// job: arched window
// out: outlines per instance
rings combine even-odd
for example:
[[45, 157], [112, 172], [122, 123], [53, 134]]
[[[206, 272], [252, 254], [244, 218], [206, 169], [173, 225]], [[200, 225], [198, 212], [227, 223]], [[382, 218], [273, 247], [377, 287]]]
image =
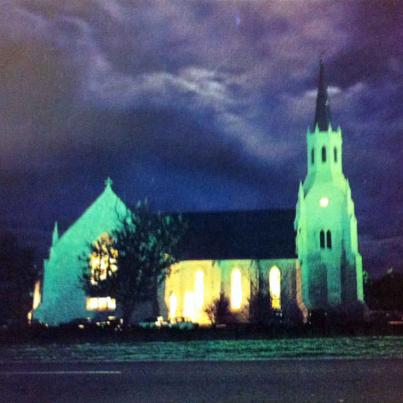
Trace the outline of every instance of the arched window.
[[270, 269], [269, 276], [269, 291], [271, 304], [271, 308], [277, 310], [281, 309], [281, 273], [279, 268], [275, 266], [274, 266]]
[[91, 284], [95, 285], [105, 280], [118, 270], [117, 263], [118, 252], [113, 244], [113, 240], [108, 233], [104, 232], [96, 241], [93, 242], [91, 255], [89, 257], [89, 264], [91, 272]]
[[239, 269], [234, 269], [231, 274], [231, 309], [235, 310], [239, 310], [241, 308], [242, 302], [242, 282], [241, 273]]
[[323, 248], [321, 249], [325, 248], [325, 234], [323, 230], [321, 230], [320, 233], [320, 248]]
[[203, 307], [204, 303], [204, 272], [200, 270], [195, 273], [195, 304], [197, 309], [201, 309]]
[[184, 303], [183, 316], [187, 319], [194, 321], [195, 317], [195, 306], [194, 293], [190, 291], [186, 291], [184, 297]]
[[323, 146], [321, 151], [322, 155], [322, 162], [326, 162], [326, 148], [327, 147]]
[[338, 158], [337, 148], [335, 146], [333, 152], [334, 150], [334, 162], [337, 162]]
[[311, 164], [313, 165], [315, 161], [315, 152], [314, 148], [312, 148], [311, 153]]
[[326, 236], [326, 238], [327, 248], [330, 249], [332, 248], [332, 241], [331, 232], [332, 231], [328, 230]]
[[[117, 249], [114, 246], [113, 240], [108, 233], [104, 232], [92, 245], [92, 251], [89, 257], [90, 280], [91, 284], [95, 286], [101, 284], [113, 275], [118, 269], [117, 263], [118, 253]], [[116, 299], [106, 295], [94, 296], [91, 295], [87, 297], [86, 304], [86, 309], [90, 311], [112, 311], [116, 309]]]

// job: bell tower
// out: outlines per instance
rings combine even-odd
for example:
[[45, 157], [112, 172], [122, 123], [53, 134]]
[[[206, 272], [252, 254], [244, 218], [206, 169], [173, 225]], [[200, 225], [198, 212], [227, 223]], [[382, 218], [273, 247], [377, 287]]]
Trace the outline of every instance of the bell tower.
[[301, 266], [302, 278], [302, 294], [305, 305], [310, 309], [325, 309], [354, 304], [363, 300], [362, 259], [358, 249], [357, 221], [349, 183], [343, 173], [342, 156], [342, 132], [340, 127], [333, 129], [323, 63], [321, 60], [320, 64], [316, 108], [313, 128], [308, 128], [306, 135], [307, 141], [307, 174], [304, 182], [300, 184], [299, 188], [295, 222], [297, 255]]

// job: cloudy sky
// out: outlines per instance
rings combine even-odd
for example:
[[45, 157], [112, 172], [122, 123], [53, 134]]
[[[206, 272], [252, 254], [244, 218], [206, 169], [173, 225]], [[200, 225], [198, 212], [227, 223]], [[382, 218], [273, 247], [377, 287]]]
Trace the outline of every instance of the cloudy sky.
[[54, 220], [66, 227], [102, 192], [104, 179], [111, 175], [116, 192], [129, 203], [147, 197], [154, 208], [167, 211], [255, 209], [278, 207], [295, 208], [299, 181], [306, 177], [305, 134], [313, 119], [319, 56], [324, 56], [334, 123], [342, 127], [344, 138], [344, 170], [350, 181], [359, 224], [361, 249], [366, 269], [377, 275], [390, 266], [403, 269], [403, 200], [402, 27], [403, 1], [262, 1], [38, 0], [3, 0], [0, 15], [0, 230], [14, 229], [22, 239], [37, 245], [40, 255], [47, 246]]

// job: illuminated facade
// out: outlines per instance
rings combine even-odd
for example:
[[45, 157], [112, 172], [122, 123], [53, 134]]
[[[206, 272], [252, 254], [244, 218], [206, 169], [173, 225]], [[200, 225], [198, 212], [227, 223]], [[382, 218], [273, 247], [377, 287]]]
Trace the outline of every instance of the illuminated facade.
[[343, 173], [342, 154], [342, 132], [340, 126], [335, 130], [332, 126], [327, 91], [324, 78], [324, 68], [321, 62], [316, 112], [313, 129], [307, 131], [307, 175], [299, 189], [295, 223], [297, 251], [302, 273], [302, 288], [304, 304], [310, 309], [355, 305], [363, 301], [362, 259], [358, 249], [357, 221], [349, 183]]
[[[185, 260], [173, 266], [171, 274], [166, 281], [164, 289], [164, 302], [161, 306], [166, 308], [168, 319], [183, 317], [201, 324], [208, 324], [209, 320], [204, 308], [219, 298], [221, 292], [228, 297], [230, 313], [233, 319], [240, 322], [247, 322], [250, 318], [250, 305], [258, 290], [263, 294], [263, 303], [267, 304], [267, 311], [273, 313], [281, 313], [285, 320], [292, 322], [300, 321], [306, 314], [306, 310], [302, 301], [298, 261], [294, 258], [288, 259], [236, 259], [214, 260]], [[163, 309], [162, 314], [166, 315]]]
[[86, 295], [81, 286], [80, 280], [82, 273], [82, 261], [84, 254], [88, 252], [88, 245], [98, 242], [99, 248], [99, 256], [91, 256], [91, 266], [94, 275], [93, 280], [100, 280], [106, 276], [106, 271], [116, 269], [114, 262], [115, 256], [109, 256], [103, 242], [107, 239], [106, 235], [116, 228], [119, 221], [117, 216], [123, 216], [126, 211], [126, 206], [112, 189], [111, 181], [107, 179], [104, 191], [73, 225], [60, 236], [57, 224], [54, 229], [48, 258], [44, 262], [44, 272], [42, 288], [42, 300], [40, 304], [34, 311], [33, 317], [37, 320], [52, 325], [68, 322], [77, 318], [96, 317], [98, 312], [108, 312], [112, 314], [115, 312], [116, 302], [106, 296], [95, 298]]
[[[183, 318], [202, 324], [210, 322], [205, 308], [222, 294], [227, 297], [233, 320], [243, 322], [252, 320], [251, 308], [258, 295], [270, 315], [281, 316], [285, 321], [296, 322], [306, 318], [308, 309], [348, 308], [363, 302], [362, 263], [358, 248], [357, 222], [349, 184], [342, 171], [342, 129], [333, 130], [322, 65], [321, 66], [314, 129], [307, 132], [307, 152], [308, 166], [306, 180], [300, 185], [296, 210], [272, 210], [214, 213], [191, 213], [182, 215], [190, 225], [181, 249], [180, 262], [173, 266], [158, 296], [161, 316], [172, 321]], [[109, 271], [119, 270], [114, 253], [108, 246], [108, 234], [118, 227], [118, 216], [124, 215], [126, 207], [113, 190], [109, 179], [102, 194], [60, 238], [56, 224], [48, 259], [44, 263], [44, 273], [41, 302], [33, 312], [34, 319], [52, 325], [87, 317], [95, 318], [101, 315], [119, 315], [119, 303], [108, 296], [86, 296], [80, 284], [82, 264], [80, 260], [90, 244], [99, 245], [98, 250], [90, 259], [94, 283], [103, 280]], [[133, 313], [132, 321], [151, 316], [151, 304], [146, 304]]]

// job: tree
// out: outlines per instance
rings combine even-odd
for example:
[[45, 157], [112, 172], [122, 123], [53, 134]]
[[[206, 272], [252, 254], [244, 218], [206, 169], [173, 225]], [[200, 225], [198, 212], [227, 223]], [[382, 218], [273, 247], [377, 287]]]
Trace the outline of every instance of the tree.
[[226, 323], [230, 320], [232, 316], [229, 307], [230, 303], [228, 297], [221, 291], [219, 298], [214, 299], [213, 301], [204, 308], [204, 310], [208, 317], [212, 326], [221, 323]]
[[122, 311], [122, 317], [125, 325], [129, 324], [130, 317], [137, 304], [147, 301], [152, 301], [154, 314], [158, 314], [158, 289], [168, 274], [172, 265], [177, 262], [177, 247], [183, 236], [186, 228], [181, 216], [164, 215], [160, 213], [151, 213], [146, 202], [139, 202], [132, 211], [127, 209], [125, 216], [119, 218], [119, 227], [106, 237], [99, 239], [90, 246], [90, 253], [86, 258], [83, 278], [84, 288], [90, 296], [108, 296], [115, 298]]
[[366, 301], [370, 309], [397, 310], [403, 310], [403, 274], [391, 268], [379, 279], [370, 280], [367, 285], [366, 290]]
[[251, 323], [260, 324], [266, 323], [269, 318], [271, 313], [270, 303], [270, 299], [268, 295], [264, 293], [254, 285], [252, 285], [251, 290], [251, 295], [249, 299], [249, 315]]
[[9, 233], [4, 233], [0, 235], [0, 274], [1, 278], [0, 283], [0, 314], [1, 322], [6, 323], [11, 323], [23, 325], [27, 324], [27, 314], [32, 308], [32, 294], [35, 280], [37, 275], [34, 264], [34, 253], [32, 249], [21, 246], [16, 237]]

